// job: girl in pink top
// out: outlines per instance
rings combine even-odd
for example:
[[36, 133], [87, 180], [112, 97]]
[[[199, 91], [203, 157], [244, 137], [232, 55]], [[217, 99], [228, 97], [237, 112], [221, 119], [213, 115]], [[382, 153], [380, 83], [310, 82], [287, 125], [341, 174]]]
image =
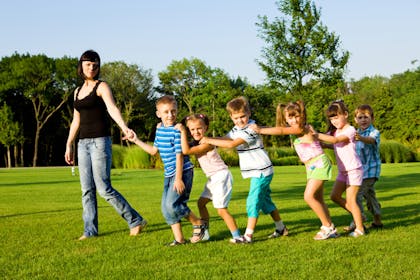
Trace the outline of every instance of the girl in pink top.
[[[181, 143], [183, 153], [187, 155], [195, 155], [203, 171], [208, 179], [204, 187], [204, 189], [197, 203], [201, 217], [206, 226], [205, 236], [202, 240], [207, 240], [210, 238], [208, 229], [209, 221], [209, 213], [206, 204], [212, 201], [214, 206], [217, 210], [218, 214], [223, 218], [232, 235], [231, 243], [246, 243], [244, 239], [241, 235], [234, 218], [229, 212], [227, 208], [232, 195], [232, 175], [227, 166], [218, 153], [216, 147], [209, 144], [199, 144], [200, 140], [204, 137], [209, 125], [209, 121], [208, 117], [202, 114], [195, 114], [184, 118], [183, 123], [176, 126], [181, 132]], [[186, 130], [184, 126], [188, 127], [190, 133], [195, 141], [188, 143]]]
[[315, 240], [324, 240], [330, 238], [334, 238], [338, 236], [334, 224], [332, 223], [328, 208], [324, 201], [323, 194], [324, 181], [331, 179], [331, 163], [325, 154], [318, 140], [314, 137], [310, 128], [306, 123], [306, 114], [303, 102], [298, 101], [296, 102], [291, 102], [286, 105], [280, 104], [277, 108], [277, 112], [276, 127], [269, 127], [261, 128], [254, 126], [256, 132], [261, 134], [272, 135], [284, 135], [288, 134], [293, 135], [294, 140], [293, 145], [300, 159], [305, 165], [307, 173], [307, 183], [304, 195], [304, 201], [308, 204], [318, 217], [322, 224], [321, 229], [314, 237]]
[[[345, 105], [342, 101], [335, 101], [327, 108], [327, 115], [329, 122], [329, 130], [328, 134], [317, 134], [319, 139], [322, 141], [333, 144], [334, 150], [336, 156], [338, 171], [338, 175], [331, 194], [331, 199], [340, 206], [348, 211], [352, 214], [356, 227], [354, 231], [350, 233], [350, 236], [357, 237], [365, 234], [361, 212], [356, 201], [356, 197], [363, 178], [363, 171], [361, 162], [356, 152], [355, 145], [355, 137], [356, 129], [348, 123], [349, 112]], [[346, 191], [346, 198], [341, 197]]]

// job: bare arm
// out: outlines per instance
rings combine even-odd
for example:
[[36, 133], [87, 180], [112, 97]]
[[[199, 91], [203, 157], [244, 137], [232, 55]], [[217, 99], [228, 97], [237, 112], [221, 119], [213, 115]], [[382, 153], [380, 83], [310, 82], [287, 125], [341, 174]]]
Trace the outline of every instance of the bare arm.
[[240, 138], [233, 139], [225, 138], [215, 138], [203, 137], [201, 141], [200, 140], [200, 144], [208, 144], [213, 145], [218, 147], [227, 148], [234, 148], [242, 144], [246, 143], [246, 141], [244, 139]]
[[117, 108], [116, 103], [111, 90], [109, 86], [106, 82], [102, 82], [98, 87], [97, 94], [98, 92], [98, 96], [102, 97], [103, 100], [107, 108], [107, 110], [112, 119], [114, 120], [121, 129], [125, 135], [130, 134], [132, 134], [132, 131], [128, 128], [123, 119], [120, 110]]
[[366, 144], [370, 144], [372, 145], [376, 144], [376, 142], [375, 138], [368, 136], [365, 137], [360, 135], [359, 133], [356, 133], [355, 138], [355, 140], [360, 141]]
[[343, 135], [341, 135], [337, 137], [331, 135], [320, 133], [317, 134], [319, 140], [329, 143], [334, 144], [342, 142], [349, 142], [349, 138], [347, 136]]
[[68, 138], [66, 144], [65, 159], [66, 163], [70, 165], [74, 163], [72, 146], [78, 132], [80, 125], [80, 114], [77, 110], [73, 110], [73, 119], [71, 124], [70, 127]]
[[190, 147], [187, 137], [187, 133], [186, 128], [181, 124], [179, 123], [174, 127], [180, 130], [181, 134], [181, 142], [182, 150], [183, 154], [188, 155], [192, 155], [203, 154], [213, 149], [213, 146], [208, 144], [204, 144], [204, 143], [197, 146]]
[[265, 135], [298, 135], [303, 133], [303, 129], [297, 126], [293, 126], [291, 127], [263, 127], [259, 129], [259, 132], [256, 131], [257, 133]]
[[176, 154], [176, 172], [174, 184], [174, 190], [176, 190], [178, 194], [184, 193], [185, 187], [184, 183], [182, 179], [183, 171], [183, 166], [184, 162], [183, 160], [183, 156], [181, 153], [177, 153], [179, 154]]
[[126, 140], [130, 140], [128, 141], [132, 142], [141, 148], [146, 152], [154, 156], [155, 155], [156, 155], [158, 151], [157, 147], [150, 145], [142, 141], [137, 137], [136, 133], [132, 132], [134, 133], [130, 136], [127, 135], [121, 139]]

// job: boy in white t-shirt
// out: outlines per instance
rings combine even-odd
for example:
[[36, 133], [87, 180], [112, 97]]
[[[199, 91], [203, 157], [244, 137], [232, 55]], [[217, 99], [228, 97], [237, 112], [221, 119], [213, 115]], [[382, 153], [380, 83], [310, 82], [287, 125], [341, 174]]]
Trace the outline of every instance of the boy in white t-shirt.
[[270, 184], [273, 177], [273, 165], [264, 148], [261, 137], [253, 130], [249, 128], [249, 124], [254, 123], [250, 118], [251, 112], [249, 104], [245, 97], [239, 97], [228, 102], [227, 107], [230, 117], [235, 125], [225, 137], [221, 138], [213, 138], [203, 137], [200, 143], [205, 143], [220, 147], [229, 148], [236, 148], [238, 153], [241, 173], [244, 178], [251, 178], [250, 189], [246, 203], [248, 218], [247, 226], [244, 237], [247, 242], [252, 242], [253, 235], [258, 219], [260, 210], [265, 214], [270, 214], [275, 224], [275, 232], [268, 237], [273, 238], [288, 235], [288, 230], [281, 220], [279, 212], [272, 200], [270, 195], [271, 193]]

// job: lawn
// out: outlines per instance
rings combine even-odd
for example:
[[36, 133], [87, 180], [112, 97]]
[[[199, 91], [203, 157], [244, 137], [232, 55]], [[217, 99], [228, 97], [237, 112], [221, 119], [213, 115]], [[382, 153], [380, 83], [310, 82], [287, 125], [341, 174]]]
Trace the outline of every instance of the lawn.
[[[333, 181], [326, 183], [326, 199], [334, 222], [342, 235], [338, 238], [324, 241], [313, 241], [313, 237], [319, 229], [320, 222], [303, 200], [305, 173], [303, 166], [276, 167], [272, 187], [272, 196], [290, 232], [289, 236], [271, 240], [266, 238], [275, 228], [269, 215], [261, 215], [255, 233], [255, 243], [237, 245], [229, 244], [230, 232], [210, 204], [212, 241], [175, 247], [166, 247], [173, 237], [160, 212], [160, 201], [163, 179], [161, 170], [112, 170], [112, 183], [126, 198], [150, 223], [139, 237], [129, 237], [126, 223], [102, 198], [98, 199], [100, 236], [81, 242], [76, 239], [82, 234], [83, 228], [79, 181], [77, 176], [72, 176], [70, 168], [32, 168], [0, 169], [0, 279], [7, 279], [420, 279], [420, 163], [402, 163], [398, 164], [384, 164], [381, 180], [376, 183], [378, 197], [383, 207], [384, 230], [372, 232], [361, 238], [348, 238], [341, 229], [351, 221], [351, 216], [330, 201], [328, 197]], [[235, 180], [233, 197], [229, 208], [243, 232], [246, 224], [245, 204], [249, 181], [242, 179], [237, 168], [231, 168]], [[196, 202], [206, 179], [200, 169], [196, 169], [190, 207], [197, 213]], [[183, 230], [186, 237], [191, 235], [192, 229], [190, 224], [183, 222]]]

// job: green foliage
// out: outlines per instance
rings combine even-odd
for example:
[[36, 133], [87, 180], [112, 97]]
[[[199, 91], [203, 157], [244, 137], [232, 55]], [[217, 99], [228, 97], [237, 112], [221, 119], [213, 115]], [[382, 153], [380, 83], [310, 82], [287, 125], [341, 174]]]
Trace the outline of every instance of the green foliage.
[[125, 156], [126, 156], [127, 148], [123, 146], [115, 144], [113, 144], [112, 147], [112, 167], [115, 168], [119, 168], [119, 169], [123, 168], [123, 164]]
[[239, 166], [239, 157], [235, 149], [227, 149], [219, 148], [218, 151], [221, 157], [228, 166]]
[[271, 23], [266, 16], [259, 16], [260, 22], [256, 24], [259, 28], [259, 36], [265, 41], [266, 45], [262, 51], [263, 57], [263, 61], [259, 61], [259, 65], [266, 74], [270, 84], [284, 93], [292, 93], [299, 97], [306, 82], [312, 79], [317, 79], [329, 84], [334, 84], [339, 80], [343, 79], [344, 70], [349, 58], [349, 52], [347, 51], [340, 53], [340, 44], [339, 37], [332, 32], [329, 32], [327, 27], [320, 22], [321, 16], [320, 9], [317, 9], [314, 3], [308, 0], [281, 0], [276, 3], [281, 14], [281, 17], [276, 17]]
[[401, 163], [414, 161], [416, 158], [416, 156], [414, 152], [410, 151], [410, 149], [402, 144], [394, 140], [381, 140], [380, 151], [380, 153], [381, 161], [385, 163]]
[[123, 161], [123, 168], [130, 169], [143, 169], [150, 168], [151, 164], [150, 159], [150, 155], [143, 150], [135, 146], [131, 146], [126, 150], [125, 155]]

